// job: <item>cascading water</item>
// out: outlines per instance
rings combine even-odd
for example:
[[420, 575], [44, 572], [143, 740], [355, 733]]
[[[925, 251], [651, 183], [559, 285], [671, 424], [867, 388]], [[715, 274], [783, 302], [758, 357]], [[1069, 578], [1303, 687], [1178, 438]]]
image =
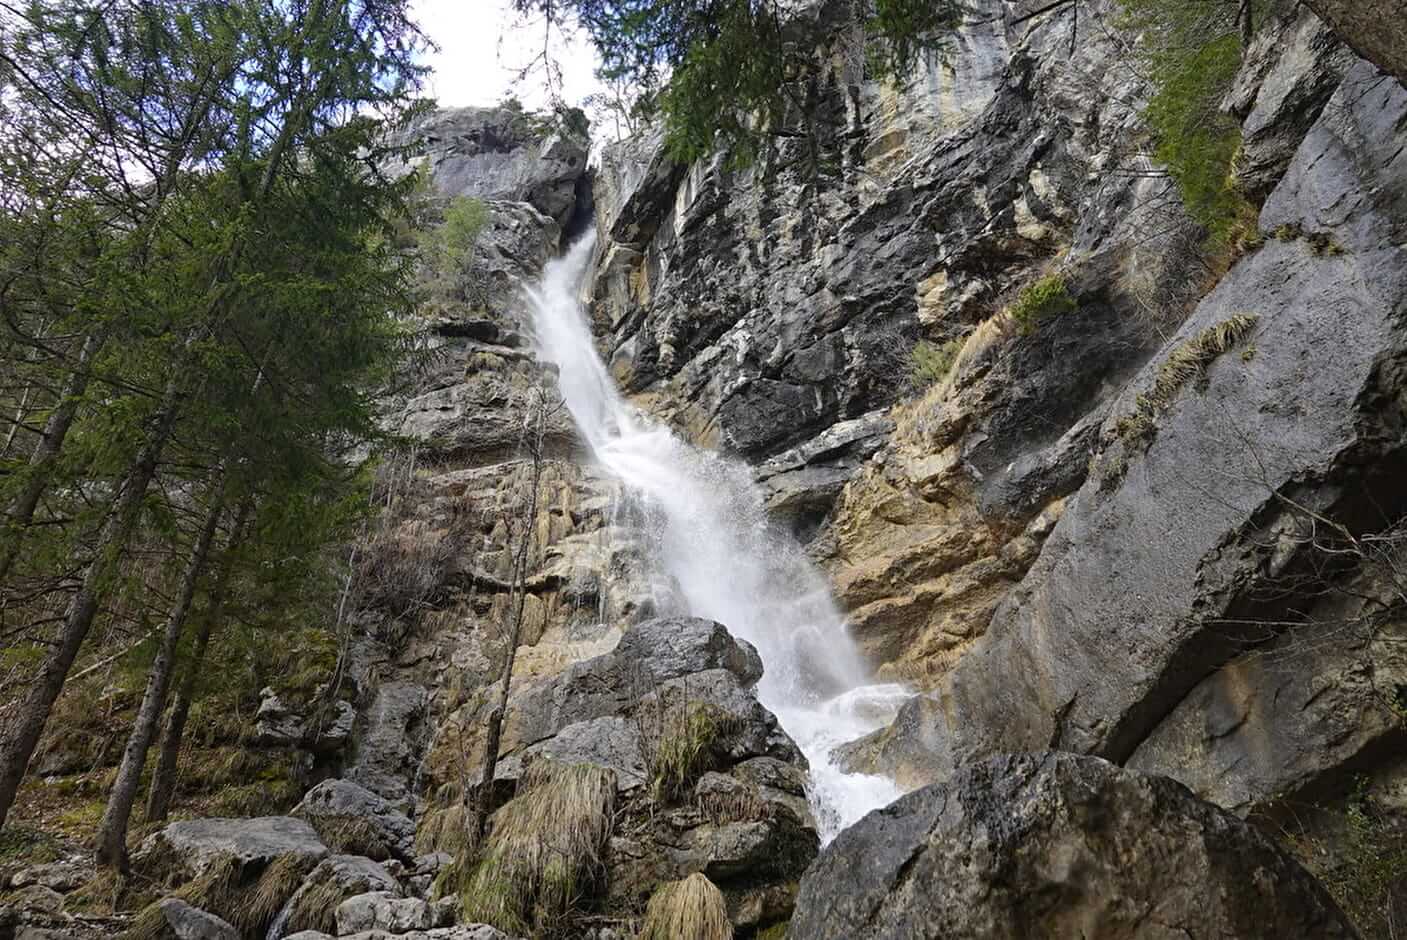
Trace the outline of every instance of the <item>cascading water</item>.
[[866, 671], [823, 579], [796, 543], [768, 526], [760, 495], [746, 467], [692, 447], [625, 403], [596, 351], [577, 292], [594, 245], [594, 232], [546, 267], [539, 289], [529, 290], [539, 358], [558, 367], [560, 391], [578, 429], [602, 466], [662, 518], [657, 549], [661, 572], [677, 587], [679, 612], [716, 620], [757, 648], [766, 669], [757, 694], [801, 748], [811, 765], [811, 800], [822, 837], [826, 841], [863, 814], [896, 798], [900, 791], [887, 778], [845, 773], [830, 758], [832, 748], [887, 723], [907, 693], [899, 685], [867, 685]]

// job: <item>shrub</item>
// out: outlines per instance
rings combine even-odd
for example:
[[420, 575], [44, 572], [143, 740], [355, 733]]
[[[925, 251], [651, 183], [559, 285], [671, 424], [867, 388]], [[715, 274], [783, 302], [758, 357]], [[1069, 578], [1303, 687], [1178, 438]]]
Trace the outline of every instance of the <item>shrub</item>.
[[1015, 301], [1008, 309], [1008, 313], [1024, 332], [1028, 333], [1034, 330], [1041, 320], [1053, 316], [1074, 311], [1078, 306], [1069, 293], [1063, 276], [1056, 272], [1040, 278], [1022, 290]]
[[951, 340], [941, 344], [936, 344], [926, 340], [920, 340], [913, 349], [911, 355], [910, 379], [914, 387], [921, 389], [930, 387], [945, 379], [952, 369], [962, 345], [959, 340]]
[[652, 798], [660, 804], [683, 798], [701, 774], [713, 766], [715, 746], [720, 738], [734, 731], [737, 720], [712, 703], [686, 701], [679, 705], [665, 708], [654, 728], [642, 735]]
[[[1210, 254], [1229, 255], [1249, 237], [1254, 237], [1255, 212], [1235, 184], [1233, 170], [1242, 140], [1238, 122], [1219, 108], [1240, 66], [1242, 53], [1237, 4], [1211, 4], [1190, 0], [1121, 0], [1127, 27], [1140, 34], [1139, 53], [1154, 88], [1143, 115], [1155, 139], [1154, 158], [1168, 168], [1189, 215], [1208, 232], [1203, 249]], [[1270, 3], [1257, 2], [1251, 16], [1259, 23]]]

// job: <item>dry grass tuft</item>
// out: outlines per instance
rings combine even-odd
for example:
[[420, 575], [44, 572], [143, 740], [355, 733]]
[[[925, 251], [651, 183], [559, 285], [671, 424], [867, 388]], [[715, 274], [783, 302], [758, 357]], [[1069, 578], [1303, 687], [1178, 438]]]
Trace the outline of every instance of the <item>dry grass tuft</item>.
[[670, 709], [663, 715], [657, 733], [645, 736], [645, 759], [649, 772], [651, 795], [656, 802], [662, 803], [683, 798], [701, 774], [712, 768], [716, 760], [715, 751], [719, 739], [736, 731], [737, 720], [715, 705], [703, 702], [694, 702]]
[[637, 940], [732, 940], [733, 931], [723, 896], [717, 887], [702, 874], [695, 873], [682, 880], [666, 883], [657, 888], [648, 903], [644, 924]]
[[464, 922], [486, 922], [511, 935], [559, 936], [568, 930], [584, 899], [598, 886], [604, 873], [603, 854], [610, 836], [615, 813], [616, 779], [614, 771], [587, 764], [566, 765], [543, 759], [528, 766], [519, 782], [517, 795], [492, 816], [489, 831], [475, 859], [459, 864]]
[[1251, 330], [1259, 320], [1254, 314], [1237, 314], [1222, 322], [1207, 328], [1175, 349], [1161, 365], [1151, 389], [1136, 397], [1134, 409], [1116, 422], [1116, 433], [1130, 447], [1146, 448], [1156, 433], [1156, 414], [1168, 407], [1188, 381], [1204, 376], [1208, 367], [1221, 355], [1230, 349]]
[[262, 934], [298, 888], [311, 867], [306, 858], [288, 853], [277, 858], [269, 864], [261, 874], [254, 888], [240, 906], [241, 910], [231, 911], [229, 916], [233, 924], [243, 932], [256, 932]]
[[325, 880], [308, 885], [293, 897], [293, 904], [284, 928], [285, 936], [308, 930], [336, 935], [335, 910], [345, 899], [361, 891], [347, 892], [332, 876]]
[[456, 785], [447, 785], [442, 787], [434, 800], [421, 814], [417, 822], [416, 847], [417, 854], [430, 854], [436, 852], [444, 852], [456, 858], [465, 854], [469, 847], [470, 831], [472, 816], [461, 794], [461, 788]]
[[727, 790], [716, 790], [698, 794], [695, 800], [698, 809], [715, 825], [723, 825], [736, 822], [759, 822], [768, 820], [772, 817], [771, 805], [762, 798], [757, 786], [743, 785]]

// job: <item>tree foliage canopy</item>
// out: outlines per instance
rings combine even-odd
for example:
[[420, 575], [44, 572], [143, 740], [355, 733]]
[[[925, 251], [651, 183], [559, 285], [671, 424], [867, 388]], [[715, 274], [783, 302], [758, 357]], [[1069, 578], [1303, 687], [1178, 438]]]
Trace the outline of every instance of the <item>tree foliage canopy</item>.
[[[786, 122], [811, 119], [802, 88], [817, 48], [829, 38], [833, 25], [821, 11], [773, 0], [514, 0], [519, 12], [542, 14], [558, 24], [580, 26], [601, 55], [603, 79], [641, 89], [643, 107], [662, 112], [673, 156], [683, 161], [696, 159], [711, 151], [719, 139], [744, 159], [754, 153], [763, 135], [788, 128]], [[883, 76], [903, 75], [920, 56], [937, 49], [962, 17], [963, 0], [847, 0], [845, 14], [865, 25], [868, 69]]]

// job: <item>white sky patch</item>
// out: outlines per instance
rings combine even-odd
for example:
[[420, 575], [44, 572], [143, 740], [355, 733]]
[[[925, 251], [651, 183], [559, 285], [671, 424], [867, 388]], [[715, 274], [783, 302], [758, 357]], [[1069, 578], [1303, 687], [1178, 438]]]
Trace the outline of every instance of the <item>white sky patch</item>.
[[[425, 32], [440, 48], [427, 59], [434, 72], [427, 78], [427, 90], [443, 106], [489, 106], [512, 94], [530, 109], [541, 109], [551, 101], [546, 75], [540, 67], [520, 83], [516, 81], [519, 72], [543, 52], [544, 36], [541, 19], [524, 20], [513, 12], [510, 0], [413, 0], [413, 13]], [[561, 82], [555, 91], [567, 104], [579, 106], [583, 97], [600, 89], [593, 74], [598, 62], [589, 42], [582, 34], [564, 37], [554, 30], [549, 49], [561, 72]]]

